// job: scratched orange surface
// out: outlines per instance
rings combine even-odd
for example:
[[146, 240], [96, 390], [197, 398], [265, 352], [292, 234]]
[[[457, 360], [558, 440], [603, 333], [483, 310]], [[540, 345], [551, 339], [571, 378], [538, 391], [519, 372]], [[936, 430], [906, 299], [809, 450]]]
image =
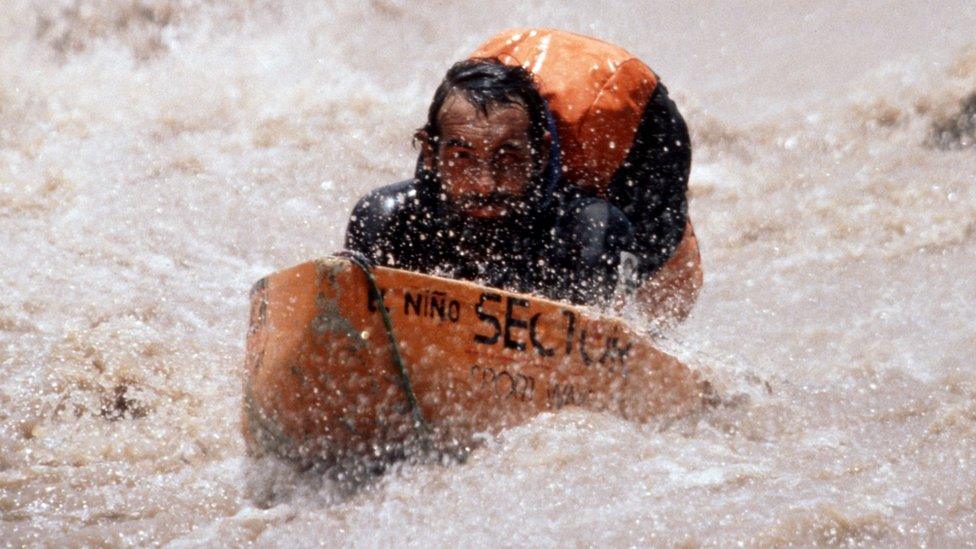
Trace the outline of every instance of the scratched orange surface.
[[[395, 336], [422, 413], [430, 428], [428, 440], [439, 446], [466, 446], [476, 432], [492, 432], [523, 422], [539, 413], [571, 405], [613, 413], [636, 421], [688, 412], [701, 402], [701, 385], [694, 373], [674, 358], [654, 348], [651, 341], [630, 331], [619, 319], [595, 316], [572, 306], [458, 281], [380, 267], [373, 271], [391, 316]], [[370, 302], [364, 273], [344, 259], [324, 259], [277, 272], [258, 282], [253, 290], [244, 387], [244, 435], [253, 456], [272, 452], [306, 463], [392, 455], [416, 433], [380, 314]]]

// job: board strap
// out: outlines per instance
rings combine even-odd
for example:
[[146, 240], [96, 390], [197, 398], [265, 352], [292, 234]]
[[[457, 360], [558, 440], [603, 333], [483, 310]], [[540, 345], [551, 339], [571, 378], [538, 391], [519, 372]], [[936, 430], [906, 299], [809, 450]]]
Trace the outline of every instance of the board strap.
[[413, 389], [411, 381], [406, 369], [393, 328], [392, 320], [373, 274], [373, 265], [366, 256], [359, 252], [350, 250], [341, 250], [333, 255], [348, 260], [363, 272], [369, 288], [370, 298], [375, 304], [381, 314], [390, 345], [392, 359], [400, 377], [400, 384], [403, 389], [410, 407], [414, 426], [421, 443], [425, 445], [429, 439], [429, 426], [424, 417]]

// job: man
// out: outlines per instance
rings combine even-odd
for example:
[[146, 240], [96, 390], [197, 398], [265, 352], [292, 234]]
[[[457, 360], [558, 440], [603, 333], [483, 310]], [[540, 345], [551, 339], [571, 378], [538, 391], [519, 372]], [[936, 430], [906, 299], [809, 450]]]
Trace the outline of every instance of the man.
[[[500, 35], [484, 45], [474, 57], [453, 65], [436, 91], [424, 126], [414, 135], [422, 150], [413, 179], [372, 191], [355, 206], [347, 232], [346, 247], [363, 253], [377, 264], [442, 275], [578, 303], [601, 304], [652, 286], [650, 302], [668, 303], [670, 294], [693, 293], [673, 314], [683, 318], [700, 284], [696, 248], [686, 219], [687, 203], [685, 194], [690, 163], [690, 142], [684, 121], [653, 73], [619, 48], [588, 38], [559, 31], [546, 30]], [[689, 277], [680, 267], [669, 266], [679, 281], [653, 280], [676, 258], [694, 267]], [[594, 67], [581, 64], [596, 60]]]

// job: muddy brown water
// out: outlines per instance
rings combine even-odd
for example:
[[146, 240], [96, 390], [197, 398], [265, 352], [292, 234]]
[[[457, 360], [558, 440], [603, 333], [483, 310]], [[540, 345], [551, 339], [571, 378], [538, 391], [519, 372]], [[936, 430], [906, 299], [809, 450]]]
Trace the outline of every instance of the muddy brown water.
[[[619, 3], [615, 5], [380, 1], [357, 4], [101, 0], [46, 2], [13, 0], [0, 18], [0, 544], [19, 545], [430, 545], [790, 545], [836, 544], [961, 546], [976, 540], [976, 159], [970, 107], [976, 84], [976, 10], [970, 2], [732, 3]], [[239, 434], [240, 380], [249, 285], [269, 272], [340, 248], [349, 208], [366, 189], [407, 177], [415, 154], [409, 139], [443, 70], [485, 37], [503, 28], [524, 24], [557, 26], [603, 37], [636, 52], [661, 74], [691, 124], [695, 146], [690, 208], [702, 246], [706, 286], [690, 319], [661, 343], [711, 379], [726, 399], [714, 410], [665, 425], [639, 426], [605, 415], [565, 409], [488, 439], [463, 465], [416, 464], [397, 468], [356, 493], [267, 464], [248, 464]], [[251, 482], [277, 494], [272, 504], [257, 505], [245, 492]]]

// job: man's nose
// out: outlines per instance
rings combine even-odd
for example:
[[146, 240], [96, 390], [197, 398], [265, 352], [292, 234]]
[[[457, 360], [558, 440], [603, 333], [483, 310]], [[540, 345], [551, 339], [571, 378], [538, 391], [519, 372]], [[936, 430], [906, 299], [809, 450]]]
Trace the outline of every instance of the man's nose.
[[494, 191], [495, 187], [495, 182], [490, 170], [483, 167], [481, 167], [472, 176], [469, 183], [472, 191], [481, 194], [488, 194]]

